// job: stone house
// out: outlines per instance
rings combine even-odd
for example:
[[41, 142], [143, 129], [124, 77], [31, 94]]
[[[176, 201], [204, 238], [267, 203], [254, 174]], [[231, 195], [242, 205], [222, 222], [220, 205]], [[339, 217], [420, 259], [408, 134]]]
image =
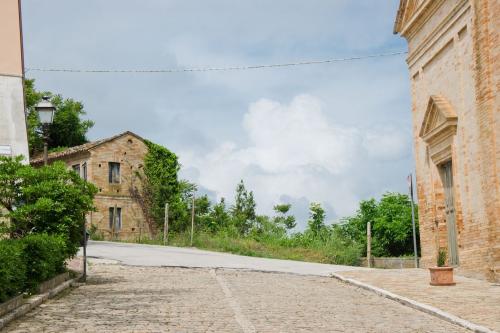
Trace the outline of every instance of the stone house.
[[500, 99], [498, 92], [500, 84], [500, 0], [401, 0], [393, 32], [407, 39], [409, 50], [407, 59], [411, 84], [413, 129], [417, 177], [417, 187], [420, 215], [420, 234], [423, 266], [435, 265], [436, 257], [439, 247], [447, 249], [449, 264], [457, 267], [461, 273], [483, 276], [492, 281], [500, 280]]
[[[100, 140], [69, 148], [59, 152], [49, 153], [48, 158], [49, 163], [58, 160], [63, 161], [83, 178], [93, 183], [99, 189], [94, 201], [97, 211], [88, 214], [87, 219], [88, 228], [93, 226], [107, 239], [132, 239], [147, 233], [147, 228], [144, 224], [144, 218], [141, 208], [131, 195], [130, 187], [136, 180], [134, 176], [136, 171], [143, 167], [144, 157], [148, 150], [142, 138], [134, 133], [128, 131], [109, 138]], [[33, 166], [43, 166], [43, 157], [36, 157], [30, 161]]]

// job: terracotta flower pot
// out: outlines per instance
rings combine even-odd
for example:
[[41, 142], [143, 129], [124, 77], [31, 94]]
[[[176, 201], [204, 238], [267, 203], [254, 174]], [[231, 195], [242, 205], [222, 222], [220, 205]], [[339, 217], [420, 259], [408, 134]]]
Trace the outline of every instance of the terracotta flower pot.
[[453, 267], [430, 267], [429, 269], [431, 278], [430, 285], [437, 286], [452, 286], [456, 284], [453, 280]]

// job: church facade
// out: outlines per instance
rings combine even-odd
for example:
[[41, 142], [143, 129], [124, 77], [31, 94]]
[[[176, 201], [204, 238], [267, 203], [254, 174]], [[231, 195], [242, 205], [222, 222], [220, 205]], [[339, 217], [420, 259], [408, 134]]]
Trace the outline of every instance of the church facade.
[[500, 98], [498, 92], [500, 84], [500, 2], [496, 0], [401, 0], [393, 32], [407, 39], [409, 52], [407, 59], [411, 84], [413, 131], [417, 176], [422, 266], [434, 266], [439, 249], [446, 249], [449, 265], [455, 266], [461, 274], [480, 275], [491, 281], [500, 281]]
[[27, 162], [28, 156], [28, 149], [23, 90], [23, 55], [22, 40], [21, 17], [20, 13], [21, 7], [19, 0], [2, 0], [0, 3], [0, 155], [9, 156], [24, 155]]

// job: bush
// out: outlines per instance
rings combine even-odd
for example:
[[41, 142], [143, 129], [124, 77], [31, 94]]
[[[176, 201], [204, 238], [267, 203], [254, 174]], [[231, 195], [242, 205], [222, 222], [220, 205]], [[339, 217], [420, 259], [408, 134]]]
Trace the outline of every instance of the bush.
[[23, 259], [23, 251], [21, 242], [16, 240], [0, 240], [0, 303], [4, 302], [4, 301], [21, 293], [24, 289], [26, 272], [26, 265]]
[[20, 238], [32, 233], [43, 233], [59, 235], [64, 235], [67, 245], [66, 249], [68, 257], [76, 254], [82, 237], [85, 214], [94, 209], [93, 198], [98, 189], [94, 185], [84, 180], [74, 172], [67, 169], [66, 165], [59, 161], [47, 166], [36, 168], [23, 164], [21, 157], [9, 158], [0, 156], [0, 204], [7, 212], [6, 217], [10, 218], [9, 231], [11, 238]]
[[60, 273], [64, 272], [65, 268], [65, 261], [67, 257], [66, 241], [62, 236], [58, 236], [43, 234], [31, 234], [20, 240], [22, 242], [23, 254], [26, 268], [26, 282], [25, 286], [27, 291], [34, 291], [39, 284], [51, 278]]

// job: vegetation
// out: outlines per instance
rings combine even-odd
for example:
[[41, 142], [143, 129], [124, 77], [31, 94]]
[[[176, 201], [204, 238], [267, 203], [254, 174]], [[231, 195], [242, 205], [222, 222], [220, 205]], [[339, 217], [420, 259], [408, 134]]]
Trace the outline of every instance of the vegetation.
[[70, 147], [83, 144], [88, 142], [86, 135], [88, 131], [95, 124], [89, 120], [83, 120], [82, 117], [86, 114], [81, 102], [70, 99], [65, 99], [60, 95], [56, 95], [50, 92], [42, 92], [36, 91], [33, 80], [29, 79], [25, 81], [25, 93], [26, 105], [28, 112], [27, 119], [28, 139], [30, 154], [32, 155], [43, 150], [43, 135], [42, 126], [39, 120], [37, 112], [35, 112], [35, 106], [41, 100], [43, 96], [50, 96], [50, 100], [56, 109], [54, 116], [53, 123], [48, 126], [48, 145], [51, 150], [63, 147]]
[[64, 163], [57, 162], [49, 166], [35, 168], [21, 163], [22, 157], [12, 158], [0, 157], [0, 206], [4, 207], [7, 212], [5, 216], [10, 219], [9, 225], [4, 227], [12, 238], [20, 238], [33, 233], [43, 233], [54, 234], [63, 236], [67, 244], [65, 251], [66, 256], [72, 256], [76, 254], [83, 232], [83, 225], [86, 213], [94, 208], [93, 203], [93, 198], [98, 189], [92, 184], [87, 182], [74, 172], [67, 169]]
[[[372, 199], [361, 202], [357, 213], [353, 216], [342, 219], [340, 224], [327, 224], [325, 211], [320, 203], [311, 203], [309, 209], [309, 218], [306, 229], [302, 232], [292, 232], [296, 225], [295, 217], [290, 214], [291, 205], [283, 203], [274, 206], [275, 216], [257, 215], [253, 192], [246, 189], [244, 182], [240, 181], [236, 187], [234, 205], [228, 207], [224, 198], [213, 206], [206, 195], [195, 199], [195, 231], [193, 246], [201, 248], [245, 255], [351, 265], [358, 265], [360, 257], [366, 253], [366, 225], [369, 220], [372, 224], [372, 253], [376, 256], [401, 256], [413, 254], [411, 206], [408, 196], [397, 193], [385, 193], [379, 201]], [[193, 194], [196, 189], [195, 185], [180, 181], [180, 204], [184, 210], [184, 214], [174, 215], [175, 225], [169, 236], [169, 245], [190, 246], [190, 204]], [[162, 244], [163, 235], [157, 234], [150, 239], [140, 241], [145, 243]], [[157, 227], [163, 223], [163, 217], [157, 220]]]
[[17, 295], [24, 290], [24, 286], [26, 278], [26, 266], [24, 260], [22, 247], [20, 241], [8, 240], [0, 240], [0, 303], [8, 299]]
[[[375, 256], [401, 256], [413, 254], [413, 244], [411, 212], [411, 202], [408, 195], [390, 192], [383, 195], [379, 202], [373, 199], [362, 201], [356, 215], [343, 219], [341, 229], [343, 236], [363, 245], [363, 254], [366, 254], [366, 233], [367, 223], [371, 220], [372, 228], [372, 254]], [[418, 215], [416, 210], [416, 233], [418, 238]]]
[[23, 292], [35, 292], [40, 283], [45, 281], [65, 271], [66, 249], [66, 241], [62, 236], [42, 234], [33, 234], [20, 239], [6, 239], [0, 240], [0, 275], [0, 303]]
[[169, 203], [169, 212], [172, 228], [175, 232], [183, 228], [184, 221], [188, 219], [188, 201], [196, 189], [194, 185], [187, 182], [178, 180], [178, 173], [180, 166], [177, 156], [166, 148], [148, 141], [145, 142], [149, 150], [144, 159], [144, 167], [135, 173], [135, 180], [131, 182], [130, 191], [134, 199], [140, 206], [150, 231], [152, 238], [156, 236], [159, 228], [163, 223], [165, 211], [165, 203]]

